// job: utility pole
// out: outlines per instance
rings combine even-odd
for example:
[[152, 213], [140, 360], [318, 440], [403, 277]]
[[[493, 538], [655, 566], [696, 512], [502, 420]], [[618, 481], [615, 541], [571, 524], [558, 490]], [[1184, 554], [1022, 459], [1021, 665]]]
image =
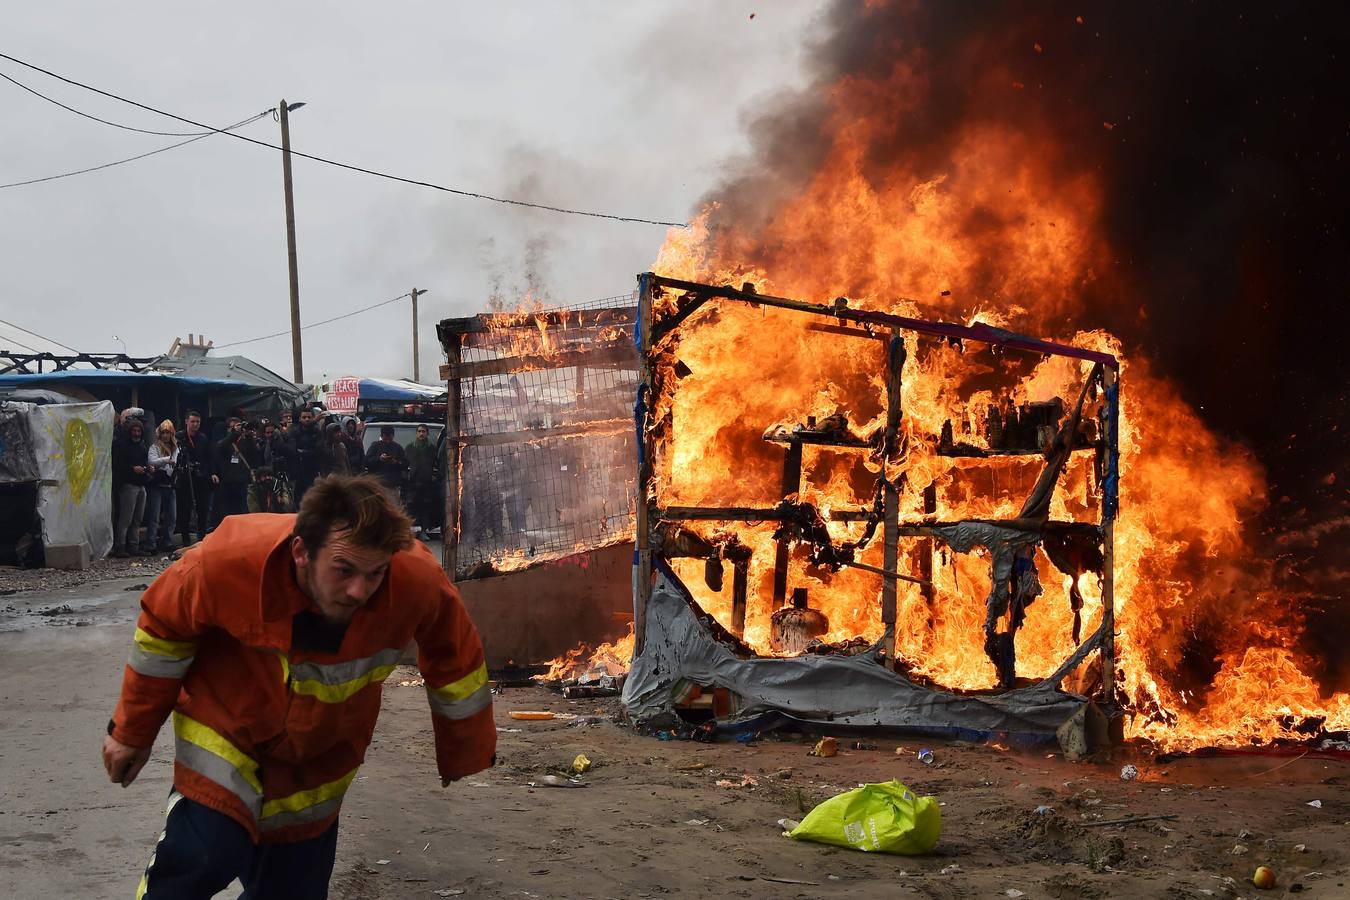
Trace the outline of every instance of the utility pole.
[[291, 326], [293, 357], [293, 378], [296, 384], [303, 383], [303, 374], [297, 261], [288, 112], [305, 105], [300, 103], [288, 105], [283, 98], [278, 108], [282, 139], [283, 158], [283, 175], [287, 236]]
[[418, 289], [414, 287], [411, 292], [412, 310], [412, 342], [413, 364], [413, 382], [420, 382], [419, 326], [418, 319], [418, 298], [420, 294], [424, 294], [428, 291]]

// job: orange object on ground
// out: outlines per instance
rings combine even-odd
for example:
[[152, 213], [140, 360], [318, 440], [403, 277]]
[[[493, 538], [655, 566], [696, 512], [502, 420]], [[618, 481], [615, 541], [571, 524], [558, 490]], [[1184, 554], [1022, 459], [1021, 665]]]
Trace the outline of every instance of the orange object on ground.
[[511, 718], [519, 720], [551, 720], [555, 718], [554, 713], [546, 711], [528, 711], [515, 710], [508, 712]]

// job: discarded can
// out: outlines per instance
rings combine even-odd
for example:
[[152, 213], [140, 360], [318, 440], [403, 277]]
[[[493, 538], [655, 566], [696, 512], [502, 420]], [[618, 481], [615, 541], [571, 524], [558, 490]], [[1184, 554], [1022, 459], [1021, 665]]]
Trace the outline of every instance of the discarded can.
[[661, 741], [669, 741], [673, 740], [673, 734], [669, 731], [663, 731], [665, 730], [656, 732], [656, 737]]
[[917, 755], [919, 761], [925, 765], [931, 765], [934, 763], [935, 759], [934, 753], [929, 749], [921, 749]]
[[1138, 778], [1138, 770], [1136, 766], [1132, 764], [1127, 764], [1122, 767], [1120, 774], [1121, 781], [1132, 781]]

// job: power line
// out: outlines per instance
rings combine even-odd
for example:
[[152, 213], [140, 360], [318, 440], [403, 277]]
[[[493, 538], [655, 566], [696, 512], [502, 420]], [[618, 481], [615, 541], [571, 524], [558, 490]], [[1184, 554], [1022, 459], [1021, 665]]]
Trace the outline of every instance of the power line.
[[0, 77], [25, 91], [59, 107], [75, 114], [103, 124], [125, 130], [149, 135], [183, 137], [203, 136], [212, 132], [167, 132], [142, 129], [107, 120], [71, 107], [24, 84], [0, 71]]
[[[74, 353], [80, 352], [68, 346], [37, 333], [0, 318], [0, 324], [7, 325], [20, 331], [24, 331], [52, 344], [61, 347]], [[31, 348], [26, 348], [35, 352], [39, 352]]]
[[[408, 292], [387, 300], [328, 319], [306, 325], [300, 326], [302, 331], [351, 317], [410, 297], [412, 293]], [[215, 346], [215, 349], [224, 349], [291, 334], [291, 329], [286, 330], [262, 336]]]
[[[537, 209], [565, 214], [624, 222], [683, 228], [688, 224], [566, 208], [489, 195], [390, 174], [290, 149], [291, 154], [323, 164], [415, 186], [420, 186], [447, 193], [504, 204]], [[195, 127], [225, 133], [221, 130], [94, 87], [0, 52], [0, 57], [64, 82]], [[283, 150], [278, 145], [230, 132], [231, 137], [274, 150]]]
[[230, 129], [238, 128], [258, 120], [270, 114], [270, 109], [222, 129], [204, 132], [195, 137], [134, 156], [91, 167], [64, 173], [0, 185], [0, 189], [10, 188], [46, 182], [93, 172], [132, 162], [172, 150], [220, 133], [230, 133]]

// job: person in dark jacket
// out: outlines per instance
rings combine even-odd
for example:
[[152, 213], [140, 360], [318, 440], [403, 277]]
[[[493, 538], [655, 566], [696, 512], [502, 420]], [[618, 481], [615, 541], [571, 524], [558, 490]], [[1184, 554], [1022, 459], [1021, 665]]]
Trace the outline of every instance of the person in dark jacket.
[[316, 423], [313, 409], [302, 409], [299, 414], [299, 424], [292, 428], [294, 435], [292, 442], [294, 453], [293, 459], [295, 479], [294, 502], [298, 506], [304, 494], [319, 476], [324, 453], [324, 435]]
[[426, 532], [434, 523], [434, 507], [436, 499], [435, 481], [436, 469], [436, 447], [429, 441], [429, 427], [421, 423], [416, 429], [416, 439], [405, 446], [408, 479], [405, 489], [405, 506], [414, 518], [418, 537], [425, 539]]
[[180, 433], [180, 474], [177, 484], [178, 529], [184, 548], [193, 543], [191, 536], [194, 532], [198, 541], [211, 529], [213, 497], [215, 486], [212, 476], [214, 472], [213, 452], [206, 433], [202, 431], [202, 417], [196, 410], [188, 410], [184, 420], [184, 428]]
[[354, 474], [359, 474], [363, 471], [365, 449], [363, 445], [363, 433], [365, 429], [365, 423], [360, 421], [356, 417], [346, 419], [344, 426], [344, 435], [347, 447], [350, 471]]
[[248, 488], [251, 482], [250, 464], [245, 457], [245, 431], [242, 421], [236, 415], [227, 418], [227, 431], [225, 437], [215, 446], [214, 463], [219, 482], [218, 495], [219, 517], [222, 521], [227, 516], [247, 513]]
[[408, 465], [404, 448], [394, 441], [395, 429], [392, 425], [382, 425], [380, 439], [372, 444], [365, 454], [365, 469], [367, 473], [377, 476], [397, 498], [402, 485], [403, 475]]
[[114, 478], [118, 485], [118, 516], [114, 530], [112, 556], [120, 558], [135, 555], [149, 555], [149, 548], [143, 553], [139, 546], [139, 531], [145, 507], [148, 463], [148, 448], [143, 439], [143, 425], [139, 420], [131, 419], [122, 435], [114, 441], [112, 449], [112, 466]]

